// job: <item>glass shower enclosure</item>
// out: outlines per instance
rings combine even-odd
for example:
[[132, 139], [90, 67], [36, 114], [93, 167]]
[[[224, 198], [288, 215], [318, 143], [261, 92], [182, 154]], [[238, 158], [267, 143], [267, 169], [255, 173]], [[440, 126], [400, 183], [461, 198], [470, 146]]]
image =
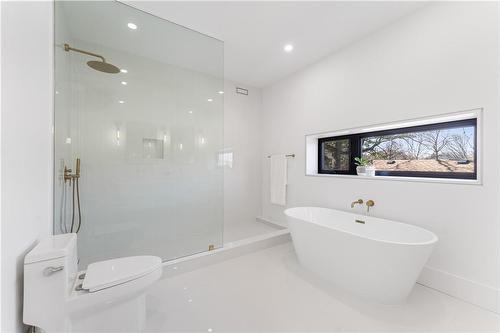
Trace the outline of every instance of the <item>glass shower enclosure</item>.
[[223, 42], [143, 12], [116, 1], [55, 1], [55, 122], [54, 233], [78, 232], [78, 247], [81, 268], [92, 262], [131, 255], [155, 255], [168, 260], [223, 246], [223, 166], [219, 162], [223, 149]]

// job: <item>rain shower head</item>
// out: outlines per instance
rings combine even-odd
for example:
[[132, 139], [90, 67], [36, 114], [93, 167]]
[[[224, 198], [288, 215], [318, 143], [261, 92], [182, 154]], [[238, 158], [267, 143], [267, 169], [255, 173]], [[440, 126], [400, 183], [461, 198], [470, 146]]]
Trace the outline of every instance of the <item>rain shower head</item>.
[[104, 61], [89, 61], [88, 60], [87, 65], [95, 70], [102, 72], [114, 74], [121, 72], [119, 68], [111, 64]]
[[93, 69], [101, 72], [115, 74], [120, 72], [120, 69], [114, 65], [106, 62], [105, 58], [100, 55], [86, 51], [70, 47], [68, 43], [64, 44], [64, 50], [68, 52], [73, 51], [88, 55], [102, 59], [99, 61], [92, 60], [87, 62], [87, 65]]

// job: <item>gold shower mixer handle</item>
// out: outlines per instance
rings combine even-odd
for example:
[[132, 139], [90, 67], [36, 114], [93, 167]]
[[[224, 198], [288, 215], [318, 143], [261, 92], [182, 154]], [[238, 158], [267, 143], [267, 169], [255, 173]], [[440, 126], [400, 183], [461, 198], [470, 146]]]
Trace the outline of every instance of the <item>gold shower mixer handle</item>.
[[72, 169], [69, 168], [68, 169], [66, 165], [64, 168], [64, 182], [69, 181], [73, 180], [72, 179], [72, 173], [71, 175]]
[[66, 166], [64, 168], [64, 182], [69, 181], [80, 178], [80, 160], [78, 157], [76, 160], [76, 172], [73, 174], [71, 169]]

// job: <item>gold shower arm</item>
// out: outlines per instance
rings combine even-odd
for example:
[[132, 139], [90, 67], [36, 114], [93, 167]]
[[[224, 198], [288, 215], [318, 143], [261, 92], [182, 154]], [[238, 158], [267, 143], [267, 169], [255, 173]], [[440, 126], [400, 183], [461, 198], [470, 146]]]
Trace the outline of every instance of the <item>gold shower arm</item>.
[[70, 46], [69, 44], [65, 43], [64, 46], [64, 50], [68, 52], [71, 51], [73, 51], [88, 55], [99, 58], [104, 62], [106, 62], [105, 58], [103, 56], [93, 53], [79, 49], [71, 47]]

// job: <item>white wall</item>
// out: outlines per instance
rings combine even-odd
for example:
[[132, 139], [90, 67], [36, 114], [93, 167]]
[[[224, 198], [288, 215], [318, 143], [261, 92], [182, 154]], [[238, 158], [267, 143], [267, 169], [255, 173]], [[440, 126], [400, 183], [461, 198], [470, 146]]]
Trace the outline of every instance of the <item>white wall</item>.
[[[431, 4], [312, 66], [278, 83], [263, 90], [264, 138], [264, 153], [296, 153], [297, 157], [289, 163], [288, 206], [314, 205], [349, 210], [349, 203], [358, 198], [375, 200], [374, 215], [422, 226], [435, 232], [441, 238], [421, 278], [421, 282], [488, 308], [498, 310], [499, 219], [497, 206], [499, 198], [498, 119], [498, 21], [496, 3], [439, 3]], [[484, 107], [484, 156], [483, 185], [464, 185], [423, 183], [305, 176], [305, 142], [304, 135], [314, 133], [434, 115], [480, 107]], [[269, 164], [264, 160], [263, 212], [265, 217], [284, 223], [283, 208], [269, 204]]]
[[32, 248], [38, 239], [51, 233], [52, 227], [52, 73], [52, 52], [53, 38], [51, 2], [1, 2], [2, 41], [1, 60], [2, 97], [1, 134], [1, 170], [2, 190], [1, 235], [2, 249], [1, 266], [2, 284], [1, 311], [2, 319], [1, 332], [22, 332], [22, 282], [23, 258], [27, 251]]
[[256, 217], [261, 215], [262, 207], [261, 193], [262, 175], [261, 163], [262, 159], [262, 130], [261, 94], [260, 89], [243, 86], [249, 90], [249, 95], [236, 94], [236, 88], [238, 84], [226, 80], [224, 92], [224, 145], [226, 150], [233, 153], [233, 168], [226, 167], [224, 171], [224, 223], [225, 235], [229, 236], [235, 228], [244, 228], [252, 223], [256, 223]]

